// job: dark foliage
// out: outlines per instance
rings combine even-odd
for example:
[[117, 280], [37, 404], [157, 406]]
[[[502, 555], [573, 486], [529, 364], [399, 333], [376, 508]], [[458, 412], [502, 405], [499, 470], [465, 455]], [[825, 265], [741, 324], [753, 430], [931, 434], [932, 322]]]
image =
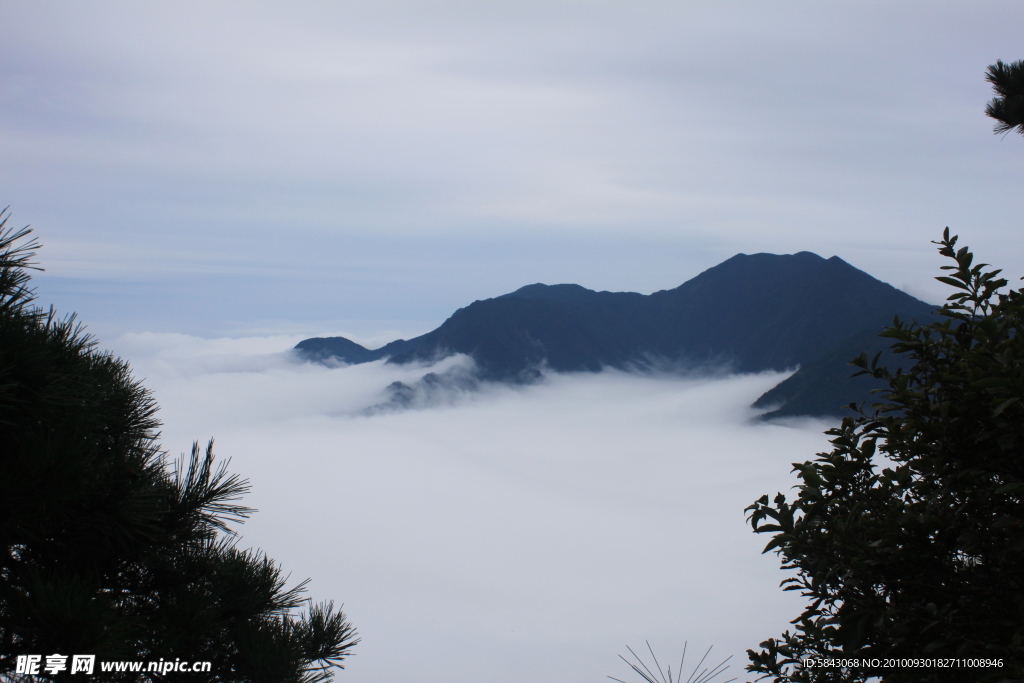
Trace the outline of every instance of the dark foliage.
[[[800, 591], [810, 602], [792, 631], [762, 643], [760, 652], [750, 651], [751, 670], [781, 681], [862, 681], [875, 674], [887, 681], [1024, 681], [1024, 309], [1024, 290], [996, 293], [1008, 283], [983, 264], [975, 264], [968, 248], [955, 249], [956, 240], [946, 229], [939, 252], [955, 262], [939, 280], [955, 288], [936, 321], [923, 326], [896, 321], [885, 333], [909, 369], [891, 371], [863, 355], [854, 363], [887, 385], [875, 414], [847, 418], [828, 433], [835, 450], [794, 466], [801, 483], [794, 501], [779, 493], [770, 504], [767, 494], [747, 509], [755, 532], [774, 535], [764, 551], [775, 550], [795, 576], [782, 582], [786, 590]], [[974, 658], [1002, 660], [1002, 667], [976, 668], [811, 669], [798, 664], [806, 657], [873, 658]]]
[[988, 67], [985, 79], [991, 84], [996, 95], [986, 106], [986, 115], [998, 121], [993, 132], [1000, 134], [1015, 130], [1024, 136], [1024, 59], [1007, 64], [999, 60], [995, 64]]
[[[156, 442], [156, 406], [148, 392], [133, 379], [126, 363], [100, 352], [72, 317], [62, 318], [34, 306], [29, 274], [35, 241], [28, 241], [28, 230], [8, 230], [5, 217], [0, 222], [0, 671], [12, 677], [17, 654], [95, 654], [98, 660], [209, 660], [213, 673], [168, 673], [158, 680], [283, 683], [330, 680], [331, 673], [357, 641], [354, 630], [332, 604], [310, 605], [306, 613], [294, 612], [304, 604], [304, 584], [287, 589], [280, 567], [260, 552], [238, 550], [228, 526], [253, 512], [237, 501], [248, 489], [247, 483], [213, 462], [212, 443], [203, 452], [196, 443], [190, 455], [170, 464]], [[107, 673], [103, 681], [156, 681], [148, 675]]]

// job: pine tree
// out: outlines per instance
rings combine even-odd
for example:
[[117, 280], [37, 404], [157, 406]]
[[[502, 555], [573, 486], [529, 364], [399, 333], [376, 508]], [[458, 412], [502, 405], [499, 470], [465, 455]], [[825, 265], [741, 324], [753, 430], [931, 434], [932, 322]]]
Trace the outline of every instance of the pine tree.
[[[329, 680], [359, 639], [343, 613], [330, 603], [314, 605], [303, 598], [306, 582], [288, 588], [279, 566], [262, 552], [238, 550], [231, 526], [254, 512], [239, 502], [249, 484], [215, 462], [211, 444], [171, 463], [157, 443], [157, 407], [148, 391], [133, 379], [127, 363], [102, 352], [75, 320], [35, 306], [29, 278], [36, 244], [27, 230], [7, 229], [7, 216], [0, 217], [0, 578], [0, 673], [19, 681], [14, 671], [17, 655], [95, 654], [98, 660], [203, 660], [212, 662], [211, 673], [169, 673], [157, 679], [144, 673], [102, 674], [109, 681], [315, 682]], [[65, 673], [20, 680], [63, 680]]]
[[992, 85], [996, 95], [987, 105], [986, 114], [998, 122], [994, 129], [995, 134], [1006, 133], [1015, 129], [1024, 136], [1024, 59], [1007, 64], [999, 60], [995, 64], [988, 67], [986, 78]]

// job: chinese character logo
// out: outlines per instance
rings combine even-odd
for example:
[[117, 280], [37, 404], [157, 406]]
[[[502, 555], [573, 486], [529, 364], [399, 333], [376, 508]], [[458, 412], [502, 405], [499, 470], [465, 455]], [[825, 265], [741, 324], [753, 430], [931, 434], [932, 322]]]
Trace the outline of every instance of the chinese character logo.
[[72, 674], [79, 673], [93, 674], [96, 656], [94, 655], [73, 655], [71, 671]]

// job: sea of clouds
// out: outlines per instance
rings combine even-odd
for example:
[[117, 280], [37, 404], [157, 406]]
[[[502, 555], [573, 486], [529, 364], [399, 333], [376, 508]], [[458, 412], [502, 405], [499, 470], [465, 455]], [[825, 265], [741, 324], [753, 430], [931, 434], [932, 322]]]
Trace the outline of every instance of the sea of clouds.
[[828, 448], [825, 422], [810, 419], [777, 424], [753, 422], [750, 402], [785, 376], [780, 374], [704, 377], [617, 372], [553, 375], [531, 386], [483, 385], [473, 392], [458, 387], [419, 394], [411, 409], [378, 408], [389, 400], [388, 385], [399, 380], [412, 388], [427, 371], [457, 373], [471, 362], [455, 356], [433, 367], [372, 364], [332, 367], [301, 362], [287, 351], [299, 338], [204, 339], [176, 334], [128, 334], [113, 341], [111, 351], [129, 361], [161, 406], [162, 444], [172, 457], [214, 436], [216, 453], [253, 485], [244, 502], [259, 510], [242, 528], [241, 547], [259, 547], [282, 564], [294, 583], [310, 576], [310, 597], [341, 603], [363, 639], [338, 679], [358, 683], [401, 681], [458, 683], [638, 679], [615, 655], [650, 644], [663, 663], [676, 662], [688, 640], [687, 673], [708, 646], [715, 646], [707, 662], [733, 657], [725, 679], [747, 680], [745, 650], [781, 633], [804, 605], [800, 596], [780, 591], [779, 558], [760, 554], [768, 538], [751, 533], [743, 509], [761, 495], [788, 492], [796, 481], [790, 466]]

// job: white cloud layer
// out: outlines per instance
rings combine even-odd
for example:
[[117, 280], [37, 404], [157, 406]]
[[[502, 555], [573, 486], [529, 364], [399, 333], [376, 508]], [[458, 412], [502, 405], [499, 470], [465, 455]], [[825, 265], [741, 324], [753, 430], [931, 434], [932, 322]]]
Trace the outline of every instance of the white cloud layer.
[[742, 674], [745, 649], [781, 632], [800, 609], [800, 599], [779, 590], [778, 558], [758, 554], [768, 539], [755, 536], [745, 524], [743, 508], [762, 494], [790, 490], [790, 462], [806, 460], [827, 447], [823, 423], [811, 420], [783, 425], [751, 423], [749, 403], [782, 377], [776, 374], [695, 379], [610, 372], [548, 377], [542, 384], [526, 387], [486, 386], [433, 407], [367, 416], [362, 409], [380, 401], [390, 381], [412, 382], [428, 369], [373, 364], [336, 368], [297, 363], [283, 352], [295, 338], [203, 339], [181, 335], [136, 334], [117, 339], [113, 350], [128, 358], [162, 406], [163, 444], [175, 456], [193, 441], [216, 437], [216, 453], [253, 484], [246, 502], [260, 510], [243, 528], [243, 546], [258, 545], [283, 564], [295, 580], [311, 576], [311, 597], [341, 602], [364, 638], [342, 678], [355, 683], [413, 680], [429, 683], [556, 681], [571, 683], [629, 677], [617, 654], [648, 639], [660, 657], [677, 658], [688, 639], [691, 653], [713, 644], [720, 659], [734, 654], [732, 672]]

